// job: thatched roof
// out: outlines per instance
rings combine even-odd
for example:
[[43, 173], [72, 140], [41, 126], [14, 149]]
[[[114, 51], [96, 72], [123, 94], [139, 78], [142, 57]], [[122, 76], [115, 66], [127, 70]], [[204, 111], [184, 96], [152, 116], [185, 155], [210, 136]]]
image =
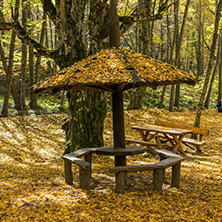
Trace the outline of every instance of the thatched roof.
[[180, 70], [175, 67], [144, 55], [124, 48], [114, 49], [102, 50], [98, 53], [88, 57], [85, 59], [76, 63], [69, 67], [64, 69], [57, 74], [49, 78], [48, 80], [37, 83], [33, 89], [36, 93], [44, 90], [56, 92], [63, 89], [68, 90], [77, 90], [100, 89], [111, 91], [116, 91], [121, 84], [121, 91], [136, 87], [146, 87], [148, 86], [154, 88], [161, 85], [179, 84], [182, 83], [194, 84], [198, 81], [195, 76], [184, 71]]

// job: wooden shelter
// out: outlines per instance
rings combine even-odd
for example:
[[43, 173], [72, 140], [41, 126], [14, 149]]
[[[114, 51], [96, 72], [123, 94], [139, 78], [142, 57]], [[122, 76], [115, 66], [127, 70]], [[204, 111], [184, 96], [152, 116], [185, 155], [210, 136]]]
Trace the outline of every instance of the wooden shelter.
[[[103, 50], [96, 54], [88, 57], [85, 59], [76, 63], [69, 67], [62, 70], [57, 74], [49, 78], [48, 80], [37, 83], [33, 89], [35, 92], [48, 91], [55, 93], [61, 90], [104, 90], [112, 93], [113, 123], [114, 145], [114, 149], [125, 148], [124, 114], [123, 99], [123, 91], [138, 87], [151, 87], [155, 89], [159, 86], [185, 83], [193, 85], [197, 82], [197, 78], [192, 74], [183, 71], [173, 66], [133, 51], [118, 47], [120, 48], [112, 48], [107, 50]], [[116, 156], [116, 165], [125, 165], [126, 160], [124, 158]]]
[[155, 89], [159, 86], [164, 85], [178, 84], [183, 83], [194, 84], [198, 81], [194, 75], [178, 69], [176, 67], [139, 53], [123, 48], [113, 48], [106, 50], [102, 50], [98, 53], [88, 57], [61, 71], [47, 80], [39, 83], [34, 86], [34, 91], [39, 92], [44, 90], [51, 91], [54, 93], [63, 89], [66, 90], [88, 90], [99, 89], [112, 92], [129, 90], [129, 89], [137, 87], [151, 87]]

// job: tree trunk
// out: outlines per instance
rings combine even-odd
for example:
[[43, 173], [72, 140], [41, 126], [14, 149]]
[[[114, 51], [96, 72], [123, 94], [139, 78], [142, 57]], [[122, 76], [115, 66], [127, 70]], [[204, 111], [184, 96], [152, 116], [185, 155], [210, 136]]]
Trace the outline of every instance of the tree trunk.
[[66, 149], [65, 153], [71, 152], [78, 148], [99, 147], [104, 145], [103, 140], [103, 125], [106, 114], [106, 106], [103, 105], [107, 103], [107, 97], [104, 93], [100, 93], [97, 91], [71, 91], [68, 93], [69, 103], [69, 120], [67, 129], [66, 134]]
[[199, 127], [200, 125], [201, 116], [203, 107], [204, 99], [206, 94], [209, 81], [212, 68], [213, 64], [215, 51], [216, 49], [216, 45], [218, 33], [218, 29], [220, 17], [220, 13], [222, 8], [222, 0], [220, 0], [218, 4], [216, 9], [215, 20], [213, 37], [211, 49], [209, 61], [204, 84], [202, 91], [197, 108], [196, 113], [194, 124], [195, 127]]
[[197, 7], [199, 7], [199, 10], [197, 10], [198, 18], [199, 25], [197, 27], [197, 32], [198, 38], [195, 45], [196, 51], [197, 67], [197, 76], [202, 76], [203, 74], [203, 64], [202, 47], [202, 18], [201, 1], [202, 0], [199, 0], [199, 3], [197, 3]]
[[[14, 50], [15, 40], [16, 36], [15, 31], [12, 31], [12, 34], [10, 46], [9, 57], [8, 72], [6, 71], [7, 76], [6, 77], [6, 82], [5, 91], [3, 107], [2, 112], [2, 116], [6, 117], [7, 115], [8, 117], [8, 109], [10, 93], [11, 89], [12, 79], [13, 63], [14, 57]], [[19, 5], [19, 0], [16, 0], [15, 13], [15, 19], [18, 19]]]
[[[171, 50], [171, 55], [170, 62], [172, 65], [172, 61], [174, 48], [175, 44], [176, 46], [176, 53], [177, 51], [178, 45], [179, 29], [178, 16], [179, 6], [179, 2], [175, 4], [174, 9], [174, 19], [175, 23], [174, 36], [173, 44]], [[173, 110], [174, 101], [175, 95], [175, 87], [173, 84], [171, 87], [170, 94], [169, 107], [169, 111], [172, 112]], [[176, 55], [175, 57], [175, 62], [176, 60]]]
[[[210, 99], [211, 94], [214, 81], [216, 75], [217, 69], [219, 69], [218, 76], [219, 79], [219, 75], [221, 67], [221, 63], [219, 63], [219, 61], [221, 57], [221, 38], [219, 35], [218, 40], [218, 48], [217, 52], [216, 61], [214, 65], [214, 68], [213, 73], [211, 77], [209, 86], [207, 94], [204, 105], [204, 107], [208, 108], [209, 107]], [[219, 84], [219, 81], [218, 82]], [[219, 102], [219, 99], [218, 100]]]
[[[176, 49], [176, 55], [175, 62], [175, 66], [179, 67], [180, 52], [181, 50], [183, 38], [185, 27], [186, 22], [189, 8], [190, 4], [190, 0], [187, 0], [184, 14], [182, 23], [180, 32], [179, 37], [178, 43]], [[176, 87], [176, 92], [174, 106], [179, 107], [180, 90], [180, 86], [178, 84]]]
[[[139, 30], [139, 38], [140, 52], [144, 54], [149, 55], [150, 53], [151, 33], [151, 28], [150, 21], [143, 21], [141, 27]], [[129, 96], [130, 97], [129, 102], [127, 108], [129, 110], [138, 109], [142, 108], [142, 104], [143, 100], [146, 90], [146, 88], [137, 88], [130, 91]], [[150, 8], [151, 4], [151, 1], [149, 0], [148, 1], [140, 0], [139, 4], [140, 4], [142, 8], [141, 11], [142, 12], [140, 15], [141, 18], [148, 17], [150, 16], [151, 12]]]
[[218, 96], [217, 101], [220, 101], [222, 97], [222, 37], [220, 34], [220, 44], [218, 44], [219, 50], [220, 50], [219, 57], [219, 61], [220, 61], [219, 65], [218, 80]]
[[[20, 75], [19, 84], [15, 85], [14, 83], [12, 86], [18, 88], [16, 89], [18, 96], [19, 100], [16, 99], [15, 102], [16, 105], [15, 106], [16, 110], [22, 115], [25, 113], [23, 113], [26, 107], [25, 102], [25, 82], [26, 72], [27, 54], [27, 45], [24, 43], [22, 43], [22, 50], [21, 67], [21, 71]], [[27, 0], [22, 0], [22, 24], [25, 31], [27, 30]]]

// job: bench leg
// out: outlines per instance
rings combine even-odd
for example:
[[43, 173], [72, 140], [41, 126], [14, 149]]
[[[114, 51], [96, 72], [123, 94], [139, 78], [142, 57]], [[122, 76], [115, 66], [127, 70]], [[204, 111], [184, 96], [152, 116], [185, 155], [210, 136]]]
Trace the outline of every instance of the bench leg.
[[91, 169], [92, 159], [92, 154], [91, 153], [89, 154], [84, 157], [85, 161], [88, 161], [86, 162], [90, 163], [90, 170], [89, 168], [90, 172], [90, 179], [91, 177], [92, 169], [91, 171], [92, 167]]
[[122, 171], [115, 174], [116, 179], [115, 177], [116, 182], [116, 186], [115, 191], [117, 193], [123, 193], [124, 191], [125, 182], [126, 178], [126, 172]]
[[153, 179], [153, 190], [158, 191], [162, 191], [163, 179], [164, 176], [162, 175], [164, 174], [163, 171], [164, 173], [163, 169], [154, 169], [153, 174], [154, 178]]
[[171, 187], [174, 187], [179, 188], [180, 182], [180, 175], [181, 163], [179, 163], [173, 166], [172, 167], [172, 176], [171, 183]]
[[90, 186], [91, 172], [91, 166], [89, 166], [85, 169], [81, 167], [79, 167], [79, 175], [80, 187], [81, 189], [90, 190]]
[[73, 179], [72, 168], [72, 164], [69, 162], [64, 160], [64, 164], [65, 178], [65, 182], [69, 185], [73, 185]]

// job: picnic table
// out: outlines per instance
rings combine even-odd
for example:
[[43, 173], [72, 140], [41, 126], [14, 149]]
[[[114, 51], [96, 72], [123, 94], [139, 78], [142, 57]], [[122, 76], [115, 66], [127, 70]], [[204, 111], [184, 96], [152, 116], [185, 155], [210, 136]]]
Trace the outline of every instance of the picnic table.
[[148, 142], [155, 138], [156, 142], [156, 146], [160, 149], [163, 149], [163, 146], [159, 137], [164, 138], [165, 142], [169, 142], [170, 143], [172, 148], [171, 148], [173, 152], [177, 153], [179, 151], [184, 154], [184, 152], [182, 146], [182, 141], [185, 135], [188, 134], [193, 133], [193, 130], [187, 129], [172, 128], [159, 126], [155, 125], [140, 126], [134, 125], [136, 126], [131, 126], [131, 128], [139, 132], [140, 136], [141, 136], [142, 140]]

